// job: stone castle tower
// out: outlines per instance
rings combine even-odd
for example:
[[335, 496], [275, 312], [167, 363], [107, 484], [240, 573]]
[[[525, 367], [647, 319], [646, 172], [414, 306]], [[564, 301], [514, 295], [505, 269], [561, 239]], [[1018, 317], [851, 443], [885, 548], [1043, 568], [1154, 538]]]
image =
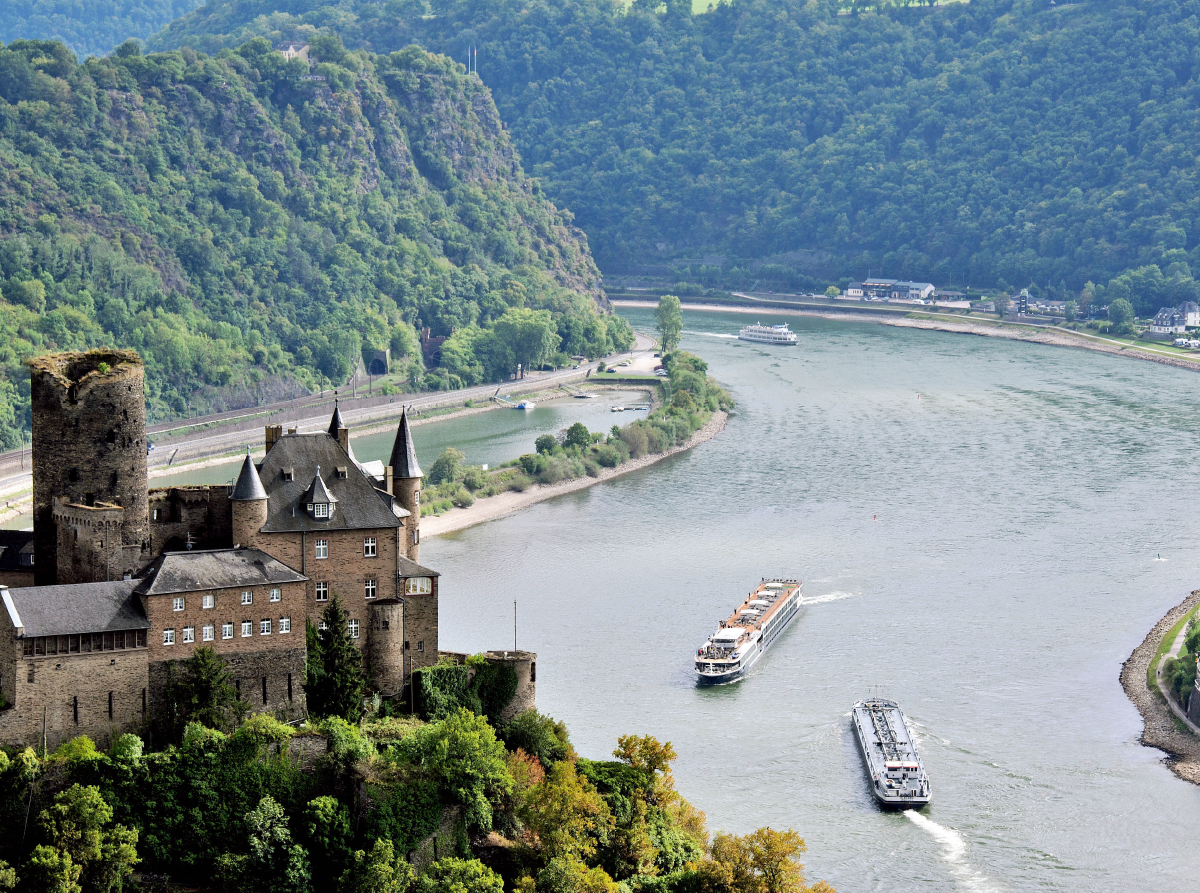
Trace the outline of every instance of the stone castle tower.
[[409, 533], [410, 541], [404, 550], [413, 561], [419, 562], [419, 528], [421, 480], [424, 474], [419, 467], [406, 411], [403, 411], [387, 470], [389, 478], [388, 492], [393, 493], [403, 508], [410, 512], [415, 520]]
[[28, 360], [31, 376], [34, 534], [35, 540], [35, 583], [40, 585], [120, 579], [125, 573], [136, 571], [149, 559], [149, 529], [144, 370], [140, 357], [133, 351], [99, 350], [56, 354]]
[[268, 518], [268, 495], [261, 481], [256, 467], [248, 451], [231, 494], [232, 540], [235, 546], [258, 548], [260, 544], [260, 532]]

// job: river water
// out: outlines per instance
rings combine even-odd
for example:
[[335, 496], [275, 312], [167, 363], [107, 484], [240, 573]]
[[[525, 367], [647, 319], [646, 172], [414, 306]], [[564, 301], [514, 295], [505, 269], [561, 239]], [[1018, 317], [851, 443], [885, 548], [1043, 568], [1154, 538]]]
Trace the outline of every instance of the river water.
[[[621, 733], [651, 734], [674, 743], [680, 791], [707, 812], [710, 827], [742, 833], [763, 825], [794, 828], [808, 840], [808, 877], [827, 879], [840, 890], [1194, 890], [1200, 791], [1172, 777], [1159, 752], [1139, 746], [1140, 718], [1118, 685], [1120, 664], [1161, 616], [1200, 583], [1200, 522], [1191, 485], [1200, 433], [1196, 373], [1082, 351], [857, 323], [795, 318], [799, 347], [767, 348], [734, 340], [744, 315], [687, 313], [683, 346], [702, 354], [738, 402], [724, 434], [692, 451], [626, 477], [422, 545], [422, 561], [441, 570], [441, 647], [460, 651], [512, 647], [514, 599], [518, 601], [518, 645], [539, 653], [539, 709], [565, 721], [581, 754], [604, 759]], [[761, 576], [802, 576], [808, 605], [746, 679], [734, 685], [698, 690], [690, 668], [694, 649]], [[934, 788], [934, 803], [920, 814], [884, 814], [874, 807], [849, 725], [849, 708], [875, 686], [901, 703], [913, 726]], [[636, 327], [651, 329], [650, 312], [627, 312]]]

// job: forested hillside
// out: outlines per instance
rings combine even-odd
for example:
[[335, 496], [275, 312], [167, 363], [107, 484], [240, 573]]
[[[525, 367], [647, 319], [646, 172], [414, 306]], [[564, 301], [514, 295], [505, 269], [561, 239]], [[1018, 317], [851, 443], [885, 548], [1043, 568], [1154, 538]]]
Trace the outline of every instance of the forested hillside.
[[573, 210], [604, 270], [671, 261], [686, 279], [712, 275], [697, 259], [720, 254], [731, 265], [778, 261], [743, 278], [780, 277], [797, 268], [829, 278], [876, 273], [954, 283], [1027, 285], [1077, 293], [1089, 279], [1102, 283], [1126, 270], [1155, 265], [1132, 278], [1157, 288], [1162, 300], [1196, 293], [1190, 273], [1200, 239], [1196, 146], [1200, 146], [1200, 1], [1060, 3], [1043, 0], [986, 0], [928, 8], [844, 8], [828, 0], [734, 0], [693, 16], [688, 0], [636, 0], [627, 8], [608, 0], [325, 0], [211, 0], [156, 38], [159, 44], [215, 47], [259, 33], [290, 37], [333, 27], [351, 44], [389, 51], [414, 41], [463, 61], [468, 44], [479, 46], [478, 65], [529, 167], [556, 202]]
[[199, 5], [202, 0], [4, 0], [0, 5], [0, 43], [21, 39], [52, 39], [64, 42], [79, 55], [106, 55], [129, 38], [146, 39], [180, 16]]
[[[111, 57], [78, 64], [62, 44], [16, 41], [0, 52], [0, 446], [15, 446], [28, 413], [28, 374], [19, 361], [33, 352], [108, 344], [137, 348], [147, 363], [150, 412], [156, 418], [241, 405], [345, 381], [362, 350], [387, 348], [417, 387], [452, 387], [509, 372], [516, 340], [533, 341], [542, 360], [573, 354], [598, 355], [633, 340], [627, 324], [597, 311], [603, 296], [585, 239], [524, 174], [486, 88], [448, 60], [414, 48], [385, 57], [343, 50], [336, 38], [313, 43], [310, 60], [287, 60], [262, 39], [209, 58], [190, 49], [145, 57], [130, 43]], [[444, 337], [457, 329], [460, 367], [425, 371], [417, 341], [421, 325]]]

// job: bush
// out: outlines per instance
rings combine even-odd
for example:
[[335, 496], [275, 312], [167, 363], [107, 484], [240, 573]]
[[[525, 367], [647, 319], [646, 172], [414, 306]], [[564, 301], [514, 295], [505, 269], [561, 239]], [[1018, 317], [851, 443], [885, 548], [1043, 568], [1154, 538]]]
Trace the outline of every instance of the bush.
[[547, 768], [568, 755], [569, 749], [568, 734], [565, 724], [537, 712], [536, 709], [530, 708], [520, 714], [502, 728], [499, 734], [510, 751], [523, 750], [528, 754], [535, 757]]
[[644, 427], [640, 424], [635, 423], [621, 430], [620, 437], [628, 448], [630, 457], [635, 459], [643, 457], [650, 451], [649, 438]]
[[488, 485], [489, 481], [489, 475], [482, 467], [477, 466], [467, 466], [462, 471], [462, 484], [469, 491], [474, 492], [482, 489]]
[[535, 441], [535, 452], [542, 454], [549, 454], [554, 452], [560, 447], [556, 437], [546, 434], [538, 437]]

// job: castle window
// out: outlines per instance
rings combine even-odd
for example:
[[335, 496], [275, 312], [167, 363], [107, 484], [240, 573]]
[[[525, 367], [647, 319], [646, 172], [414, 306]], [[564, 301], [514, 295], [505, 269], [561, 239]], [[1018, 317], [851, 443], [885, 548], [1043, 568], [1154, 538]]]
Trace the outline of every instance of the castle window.
[[34, 638], [27, 638], [23, 640], [23, 656], [30, 657], [34, 654]]
[[328, 559], [328, 540], [324, 539], [317, 539], [315, 542], [315, 559]]
[[423, 640], [418, 640], [416, 648], [417, 652], [424, 652], [424, 644]]
[[211, 609], [215, 608], [215, 594], [206, 594], [202, 596], [202, 609]]
[[80, 636], [76, 635], [69, 636], [70, 653], [80, 653]]
[[329, 503], [315, 503], [311, 506], [313, 513], [313, 517], [317, 519], [328, 519], [330, 516], [330, 507]]
[[270, 602], [281, 602], [281, 589], [274, 588], [270, 590], [270, 596], [269, 598]]
[[376, 557], [377, 553], [377, 541], [375, 537], [366, 537], [364, 541], [364, 557]]
[[290, 633], [291, 627], [290, 617], [281, 617], [279, 620], [279, 633], [281, 634]]
[[159, 509], [152, 509], [152, 520], [159, 520]]
[[[419, 544], [419, 527], [414, 527], [413, 532], [413, 545]], [[419, 518], [418, 521], [419, 524]]]
[[147, 647], [147, 631], [143, 629], [136, 630], [135, 641], [135, 647]]
[[253, 602], [253, 592], [246, 591], [241, 593], [241, 605], [251, 605]]
[[405, 592], [410, 595], [425, 594], [431, 594], [432, 588], [432, 582], [430, 577], [412, 577], [405, 580]]
[[202, 640], [205, 642], [209, 642], [214, 641], [214, 637], [215, 629], [213, 624], [207, 624], [202, 627]]
[[373, 579], [366, 580], [364, 585], [365, 593], [365, 597], [368, 599], [374, 599], [377, 594], [377, 581]]
[[358, 619], [352, 619], [348, 621], [348, 628], [350, 636], [353, 640], [359, 638], [360, 630], [360, 625]]
[[165, 629], [163, 632], [163, 646], [170, 646], [175, 644], [175, 629]]
[[343, 466], [339, 467], [336, 467], [336, 478], [344, 480], [348, 478], [348, 467]]
[[222, 639], [232, 639], [234, 635], [234, 627], [232, 622], [226, 622], [222, 624]]
[[282, 479], [286, 482], [290, 482], [294, 480], [294, 468], [285, 468], [281, 470]]
[[326, 621], [322, 619], [318, 624], [318, 631], [324, 631], [328, 630], [328, 625]]
[[252, 628], [253, 625], [251, 621], [243, 621], [241, 624], [241, 637], [250, 637], [253, 635]]
[[272, 623], [271, 619], [262, 619], [260, 622], [260, 635], [270, 635], [272, 631]]
[[265, 675], [261, 678], [262, 688], [262, 700], [264, 704], [268, 704], [268, 679]]
[[173, 611], [177, 612], [185, 610], [185, 597], [177, 597], [173, 599]]
[[46, 640], [42, 637], [35, 638], [35, 656], [44, 656], [46, 653]]
[[195, 639], [195, 631], [194, 626], [185, 626], [182, 631], [182, 643], [194, 643]]
[[316, 602], [324, 602], [328, 600], [329, 594], [329, 586], [328, 582], [316, 582]]

